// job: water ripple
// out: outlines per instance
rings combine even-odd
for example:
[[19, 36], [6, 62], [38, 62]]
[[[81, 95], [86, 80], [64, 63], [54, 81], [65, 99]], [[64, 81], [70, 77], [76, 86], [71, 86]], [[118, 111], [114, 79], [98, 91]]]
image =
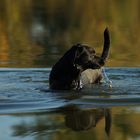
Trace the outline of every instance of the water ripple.
[[113, 83], [113, 88], [109, 88], [106, 84], [98, 85], [90, 85], [80, 91], [54, 91], [56, 92], [49, 91], [48, 82], [49, 75], [51, 68], [37, 68], [25, 69], [1, 68], [0, 71], [0, 114], [7, 113], [38, 111], [40, 110], [53, 111], [61, 107], [69, 105], [75, 105], [79, 107], [90, 108], [97, 106], [121, 106], [136, 105], [140, 104], [140, 68], [106, 68], [106, 72], [108, 76]]

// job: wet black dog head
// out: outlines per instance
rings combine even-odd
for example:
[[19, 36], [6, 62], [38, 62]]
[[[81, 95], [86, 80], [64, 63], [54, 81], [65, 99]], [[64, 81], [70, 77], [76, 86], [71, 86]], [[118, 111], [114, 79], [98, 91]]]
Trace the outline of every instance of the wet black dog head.
[[94, 69], [98, 69], [102, 67], [105, 63], [106, 60], [108, 56], [110, 45], [110, 38], [108, 28], [106, 28], [104, 32], [104, 45], [103, 50], [101, 56], [97, 56], [95, 50], [91, 47], [84, 45], [78, 44], [73, 46], [72, 49], [74, 48], [75, 50], [74, 60], [73, 61], [74, 65], [75, 65], [83, 70], [90, 69], [88, 68]]
[[96, 55], [96, 53], [94, 49], [90, 47], [85, 45], [77, 44], [78, 45], [74, 45], [73, 48], [75, 48], [75, 54], [73, 64], [82, 70], [85, 70], [90, 68], [93, 69], [97, 69], [101, 68], [101, 67], [103, 64], [100, 57]]

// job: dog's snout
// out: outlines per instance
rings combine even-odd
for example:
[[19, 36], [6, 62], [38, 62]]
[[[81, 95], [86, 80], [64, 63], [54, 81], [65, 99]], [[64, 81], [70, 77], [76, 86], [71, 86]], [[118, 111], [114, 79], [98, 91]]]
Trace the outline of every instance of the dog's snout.
[[93, 63], [92, 65], [92, 69], [100, 69], [101, 67], [102, 66], [98, 63]]
[[84, 70], [89, 69], [100, 69], [101, 67], [101, 65], [97, 62], [89, 61], [82, 66]]
[[102, 58], [99, 60], [99, 64], [102, 66], [106, 65], [105, 64], [105, 62]]
[[93, 62], [100, 66], [100, 67], [105, 65], [105, 62], [103, 58], [95, 55], [94, 60], [93, 58]]

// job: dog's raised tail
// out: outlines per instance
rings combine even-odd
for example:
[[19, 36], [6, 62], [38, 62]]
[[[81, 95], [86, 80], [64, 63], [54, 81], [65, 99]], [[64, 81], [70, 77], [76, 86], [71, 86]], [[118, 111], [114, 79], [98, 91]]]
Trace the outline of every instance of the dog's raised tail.
[[110, 36], [108, 28], [107, 27], [104, 31], [104, 44], [102, 53], [101, 58], [105, 61], [107, 58], [109, 53], [110, 43]]

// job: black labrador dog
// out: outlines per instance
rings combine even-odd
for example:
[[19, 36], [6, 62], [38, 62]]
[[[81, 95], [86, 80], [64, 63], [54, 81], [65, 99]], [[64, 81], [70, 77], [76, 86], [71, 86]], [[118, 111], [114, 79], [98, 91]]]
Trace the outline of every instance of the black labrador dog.
[[[106, 28], [104, 32], [104, 44], [103, 51], [101, 56], [97, 56], [95, 50], [92, 48], [86, 45], [78, 44], [75, 45], [66, 52], [63, 56], [52, 68], [51, 73], [50, 71], [49, 81], [50, 89], [59, 90], [79, 89], [82, 88], [80, 80], [81, 79], [81, 75], [85, 70], [90, 69], [94, 70], [97, 69], [101, 69], [102, 66], [104, 66], [105, 62], [109, 52], [110, 45], [110, 41], [109, 30]], [[97, 83], [96, 82], [101, 80], [101, 74], [94, 74], [96, 75], [93, 82]], [[83, 84], [84, 86], [84, 83]]]

